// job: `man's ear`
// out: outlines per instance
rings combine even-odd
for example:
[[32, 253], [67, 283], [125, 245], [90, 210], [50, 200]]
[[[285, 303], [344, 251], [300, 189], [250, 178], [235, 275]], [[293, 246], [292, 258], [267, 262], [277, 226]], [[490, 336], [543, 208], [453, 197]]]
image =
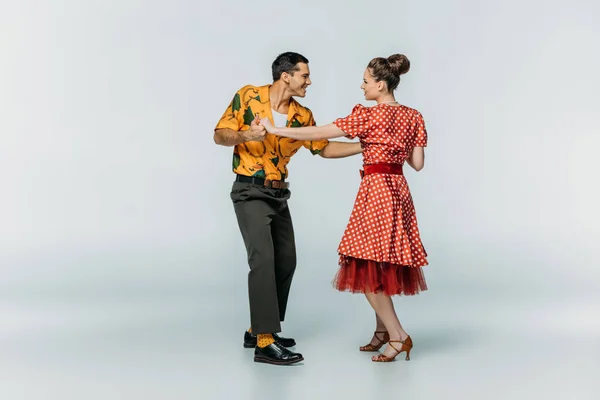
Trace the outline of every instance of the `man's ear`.
[[289, 73], [287, 72], [283, 72], [281, 76], [281, 80], [287, 84], [289, 84], [291, 79], [291, 77]]

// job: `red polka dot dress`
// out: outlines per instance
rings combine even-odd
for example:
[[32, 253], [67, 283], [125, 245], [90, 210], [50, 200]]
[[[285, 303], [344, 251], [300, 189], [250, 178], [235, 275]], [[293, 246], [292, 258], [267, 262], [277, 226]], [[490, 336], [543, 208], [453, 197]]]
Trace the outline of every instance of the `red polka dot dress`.
[[[340, 268], [333, 282], [337, 290], [365, 293], [384, 293], [388, 295], [413, 295], [427, 289], [422, 267], [427, 265], [426, 252], [421, 242], [415, 210], [409, 188], [404, 175], [395, 173], [373, 173], [363, 176], [349, 221], [338, 248]], [[427, 134], [422, 116], [418, 111], [405, 106], [393, 106], [382, 103], [370, 108], [358, 104], [348, 117], [335, 120], [334, 124], [348, 135], [359, 138], [363, 148], [363, 161], [366, 169], [382, 163], [403, 165], [415, 146], [427, 146]]]

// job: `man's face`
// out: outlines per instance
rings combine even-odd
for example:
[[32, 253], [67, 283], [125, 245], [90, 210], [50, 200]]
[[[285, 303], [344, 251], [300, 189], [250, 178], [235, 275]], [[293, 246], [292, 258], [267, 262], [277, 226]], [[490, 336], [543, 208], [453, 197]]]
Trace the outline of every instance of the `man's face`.
[[292, 92], [292, 96], [305, 97], [307, 87], [312, 83], [310, 79], [310, 71], [308, 66], [305, 62], [296, 64], [297, 71], [293, 71], [293, 75], [291, 74], [287, 74], [288, 86], [289, 90]]

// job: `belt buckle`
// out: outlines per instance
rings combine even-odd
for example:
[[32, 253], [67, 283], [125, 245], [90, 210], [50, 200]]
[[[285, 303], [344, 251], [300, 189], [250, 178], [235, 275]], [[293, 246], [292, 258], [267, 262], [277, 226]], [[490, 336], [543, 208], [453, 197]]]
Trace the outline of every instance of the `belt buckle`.
[[280, 189], [287, 187], [286, 186], [285, 182], [277, 180], [275, 180], [265, 179], [264, 184], [265, 186], [269, 188]]

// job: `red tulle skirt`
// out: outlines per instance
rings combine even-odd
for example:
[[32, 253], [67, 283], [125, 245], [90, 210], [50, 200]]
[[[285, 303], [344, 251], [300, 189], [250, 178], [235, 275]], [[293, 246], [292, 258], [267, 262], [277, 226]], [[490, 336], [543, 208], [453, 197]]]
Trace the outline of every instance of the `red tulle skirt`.
[[380, 262], [355, 258], [342, 255], [340, 258], [340, 268], [333, 281], [333, 285], [337, 290], [355, 293], [382, 293], [389, 296], [398, 295], [415, 295], [422, 291], [427, 290], [425, 278], [421, 267], [412, 267], [384, 262]]

